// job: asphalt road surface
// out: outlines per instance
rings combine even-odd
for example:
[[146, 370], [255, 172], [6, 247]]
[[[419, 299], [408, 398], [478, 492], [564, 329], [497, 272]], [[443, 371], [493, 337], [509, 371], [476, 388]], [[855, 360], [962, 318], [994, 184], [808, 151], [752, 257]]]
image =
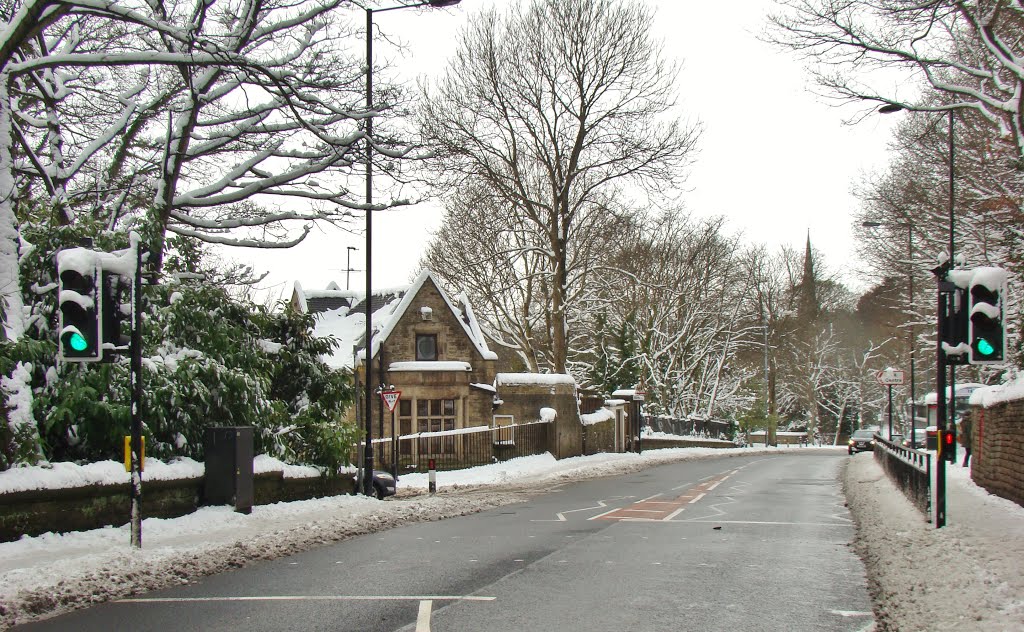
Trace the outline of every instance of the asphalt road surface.
[[426, 632], [620, 631], [715, 630], [869, 630], [874, 625], [863, 565], [849, 546], [855, 532], [836, 477], [844, 454], [810, 452], [686, 461], [621, 476], [565, 484], [538, 492], [531, 501], [453, 519], [412, 525], [354, 539], [197, 581], [191, 585], [155, 592], [17, 628], [21, 630], [128, 630]]

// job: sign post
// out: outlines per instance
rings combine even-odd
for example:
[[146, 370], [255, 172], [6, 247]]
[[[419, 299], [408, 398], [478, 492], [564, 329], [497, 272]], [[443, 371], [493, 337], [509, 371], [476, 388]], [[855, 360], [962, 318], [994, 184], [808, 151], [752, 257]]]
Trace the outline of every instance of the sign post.
[[892, 387], [895, 385], [902, 385], [904, 382], [904, 371], [888, 368], [875, 372], [876, 380], [880, 385], [888, 386], [888, 430], [887, 441], [892, 441], [893, 432]]
[[401, 395], [401, 391], [395, 390], [393, 386], [388, 390], [381, 390], [380, 395], [385, 406], [386, 405], [391, 414], [391, 436], [392, 440], [391, 444], [392, 452], [391, 458], [392, 468], [392, 475], [397, 485], [398, 477], [398, 439], [396, 435], [395, 412], [396, 407]]

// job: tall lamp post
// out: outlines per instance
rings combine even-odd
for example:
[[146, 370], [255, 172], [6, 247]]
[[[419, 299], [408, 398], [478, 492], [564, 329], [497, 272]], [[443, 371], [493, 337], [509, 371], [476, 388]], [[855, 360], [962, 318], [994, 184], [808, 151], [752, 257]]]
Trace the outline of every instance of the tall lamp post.
[[[955, 365], [948, 365], [946, 354], [942, 347], [943, 327], [943, 320], [952, 309], [952, 284], [946, 281], [946, 275], [951, 266], [955, 266], [955, 159], [954, 110], [950, 108], [947, 112], [948, 118], [947, 138], [948, 148], [948, 205], [949, 225], [948, 236], [949, 248], [948, 252], [949, 260], [933, 270], [938, 278], [938, 304], [937, 365], [936, 370], [937, 418], [945, 427], [945, 432], [955, 432]], [[945, 526], [945, 471], [944, 458], [936, 461], [936, 493], [935, 524], [936, 528]], [[904, 110], [903, 106], [895, 104], [888, 104], [878, 108], [880, 113], [887, 114]], [[947, 417], [946, 380], [946, 366], [949, 366], [949, 411]]]
[[[913, 310], [914, 287], [913, 280], [913, 224], [909, 222], [896, 222], [893, 226], [905, 227], [907, 231], [907, 253], [908, 269], [907, 273], [908, 287], [908, 307], [911, 314], [908, 329], [909, 362], [910, 372], [910, 399], [911, 403], [910, 418], [910, 439], [912, 448], [916, 448], [916, 428], [914, 406], [916, 399], [915, 356], [915, 347], [913, 318], [912, 314]], [[862, 226], [871, 228], [883, 226], [883, 222], [873, 221], [863, 221]]]
[[373, 475], [372, 418], [373, 385], [371, 301], [372, 293], [372, 237], [373, 171], [372, 162], [373, 148], [372, 143], [374, 110], [373, 109], [373, 14], [388, 11], [426, 6], [437, 8], [456, 5], [462, 0], [427, 0], [383, 8], [375, 8], [364, 7], [366, 23], [366, 86], [365, 103], [366, 107], [365, 180], [365, 205], [366, 209], [365, 226], [365, 301], [366, 317], [364, 337], [365, 343], [364, 353], [365, 373], [364, 411], [365, 433], [364, 458], [362, 481], [362, 492], [367, 495], [373, 495], [372, 479]]

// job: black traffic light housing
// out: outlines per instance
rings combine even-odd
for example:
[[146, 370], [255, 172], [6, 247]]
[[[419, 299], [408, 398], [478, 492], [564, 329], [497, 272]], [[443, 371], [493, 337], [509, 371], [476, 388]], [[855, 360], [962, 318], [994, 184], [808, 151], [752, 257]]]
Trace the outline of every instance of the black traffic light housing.
[[1006, 349], [1004, 316], [1005, 312], [1006, 272], [1002, 268], [986, 267], [973, 270], [969, 289], [970, 301], [969, 324], [969, 363], [974, 364], [1001, 363], [1005, 361]]
[[118, 353], [128, 351], [131, 340], [130, 334], [131, 304], [131, 287], [130, 280], [115, 273], [104, 270], [102, 274], [102, 335], [103, 345], [102, 350], [105, 360], [113, 360]]
[[58, 349], [60, 358], [67, 362], [96, 362], [102, 359], [102, 348], [103, 333], [100, 315], [102, 310], [102, 294], [99, 284], [101, 270], [92, 251], [84, 248], [74, 248], [60, 251], [57, 256], [58, 290]]
[[954, 427], [953, 429], [943, 430], [940, 434], [941, 447], [940, 454], [941, 458], [946, 461], [952, 462], [956, 462], [956, 431]]
[[[963, 349], [960, 345], [969, 343], [969, 304], [967, 292], [956, 286], [948, 295], [947, 310], [946, 317], [941, 320], [942, 332], [942, 340], [948, 350]], [[947, 365], [965, 365], [969, 363], [969, 352], [954, 353], [947, 351], [945, 360]]]

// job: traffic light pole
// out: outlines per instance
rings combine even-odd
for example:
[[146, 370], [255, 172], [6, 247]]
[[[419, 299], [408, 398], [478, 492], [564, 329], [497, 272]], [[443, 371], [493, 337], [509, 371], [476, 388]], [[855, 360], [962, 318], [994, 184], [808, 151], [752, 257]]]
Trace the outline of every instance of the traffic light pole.
[[[940, 427], [945, 424], [946, 416], [946, 356], [943, 346], [943, 334], [948, 311], [950, 294], [944, 290], [946, 271], [943, 267], [942, 272], [936, 272], [938, 279], [938, 298], [937, 313], [938, 319], [936, 385], [936, 424]], [[940, 528], [946, 525], [946, 479], [945, 460], [942, 451], [941, 435], [938, 444], [937, 457], [934, 464], [935, 470], [935, 527]]]
[[141, 329], [142, 319], [141, 293], [142, 279], [142, 259], [145, 249], [141, 243], [135, 243], [136, 263], [132, 294], [131, 337], [131, 413], [131, 485], [130, 489], [131, 509], [131, 545], [136, 548], [141, 548], [141, 529], [142, 461], [144, 457], [142, 443], [142, 333]]

